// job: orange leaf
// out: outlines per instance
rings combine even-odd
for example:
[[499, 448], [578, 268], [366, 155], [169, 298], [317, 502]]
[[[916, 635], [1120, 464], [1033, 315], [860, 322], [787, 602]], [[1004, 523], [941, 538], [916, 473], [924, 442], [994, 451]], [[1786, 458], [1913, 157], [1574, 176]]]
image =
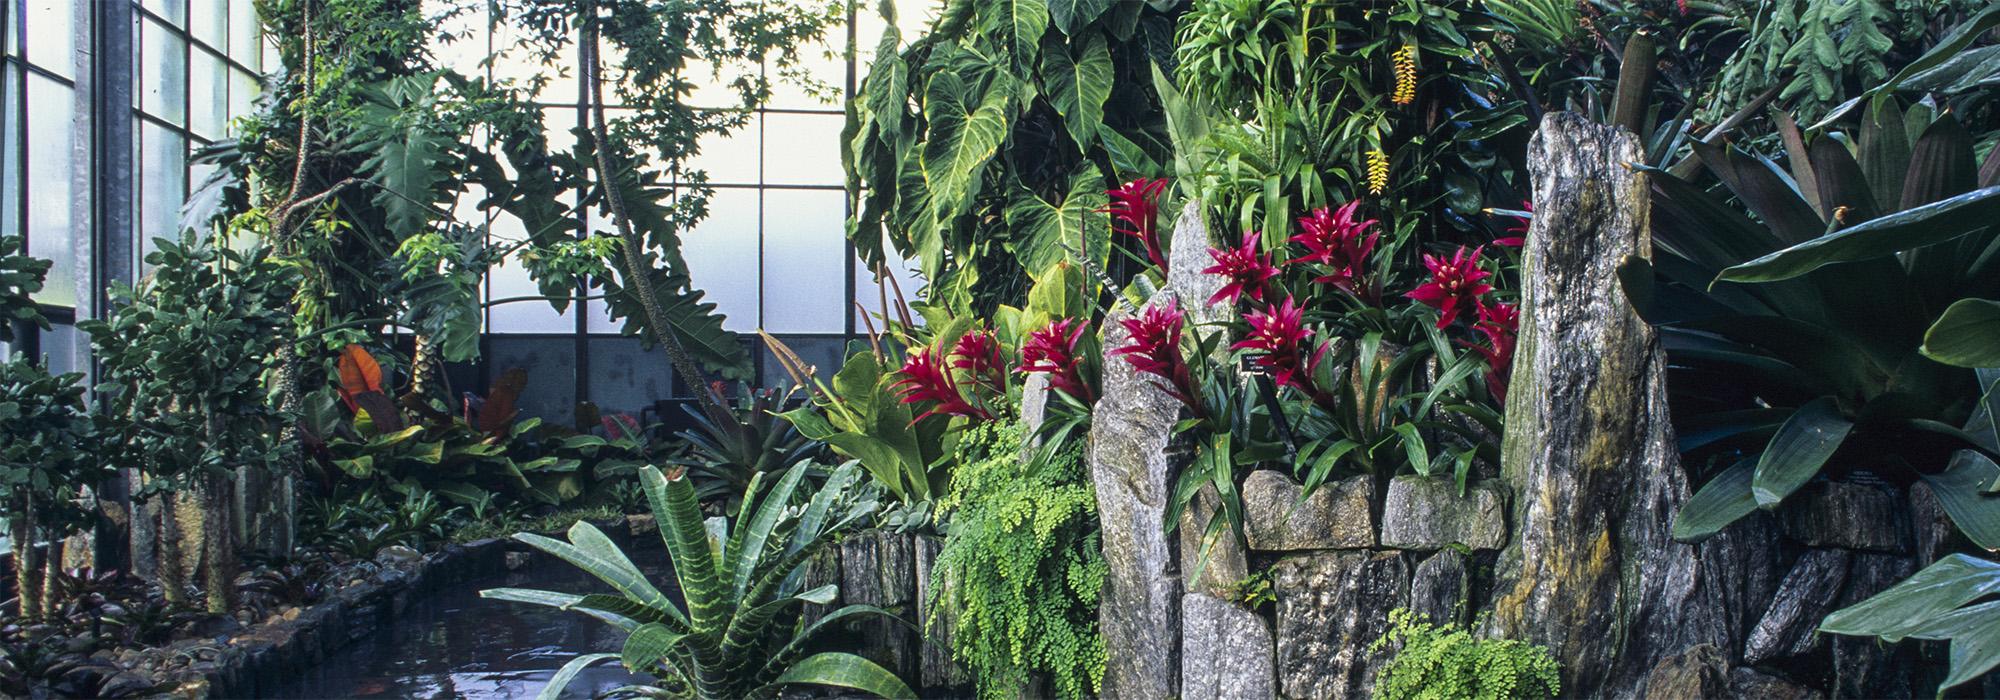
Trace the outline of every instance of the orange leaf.
[[369, 391], [383, 392], [381, 370], [375, 359], [363, 348], [357, 344], [349, 344], [343, 349], [338, 365], [342, 394], [350, 396]]

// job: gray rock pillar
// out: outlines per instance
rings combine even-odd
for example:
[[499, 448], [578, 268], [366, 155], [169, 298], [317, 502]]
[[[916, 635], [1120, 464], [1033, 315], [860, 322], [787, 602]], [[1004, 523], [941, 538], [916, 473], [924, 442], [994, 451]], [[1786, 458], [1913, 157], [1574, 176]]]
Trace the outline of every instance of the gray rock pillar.
[[[1169, 443], [1182, 406], [1122, 358], [1107, 354], [1128, 342], [1129, 335], [1119, 322], [1134, 316], [1134, 311], [1120, 304], [1103, 323], [1102, 393], [1094, 407], [1088, 457], [1102, 524], [1102, 546], [1109, 570], [1100, 605], [1100, 631], [1106, 642], [1107, 665], [1103, 689], [1105, 698], [1166, 698], [1179, 696], [1181, 633], [1181, 544], [1163, 528], [1174, 479], [1191, 456], [1190, 450]], [[1186, 204], [1172, 233], [1167, 286], [1149, 298], [1149, 304], [1163, 304], [1174, 298], [1187, 314], [1186, 328], [1192, 331], [1202, 322], [1226, 310], [1206, 308], [1205, 302], [1223, 282], [1201, 272], [1210, 243], [1199, 202]]]
[[1564, 691], [1580, 697], [1636, 695], [1657, 662], [1703, 641], [1728, 647], [1717, 595], [1697, 584], [1702, 572], [1694, 547], [1670, 541], [1670, 522], [1690, 492], [1679, 463], [1666, 405], [1664, 358], [1655, 333], [1632, 311], [1618, 284], [1616, 269], [1626, 255], [1650, 256], [1649, 185], [1629, 164], [1643, 160], [1639, 141], [1628, 132], [1560, 112], [1544, 118], [1528, 149], [1536, 213], [1525, 244], [1521, 327], [1509, 394], [1502, 472], [1517, 496], [1513, 513], [1518, 536], [1502, 554], [1490, 625], [1498, 635], [1548, 645], [1562, 665]]

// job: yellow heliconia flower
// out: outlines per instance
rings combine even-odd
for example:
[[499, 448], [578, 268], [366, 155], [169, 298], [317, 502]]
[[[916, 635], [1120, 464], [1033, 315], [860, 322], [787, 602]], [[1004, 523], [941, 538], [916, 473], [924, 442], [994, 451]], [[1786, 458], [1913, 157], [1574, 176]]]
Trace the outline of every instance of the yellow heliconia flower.
[[1395, 83], [1391, 98], [1394, 103], [1400, 105], [1410, 104], [1414, 100], [1417, 86], [1416, 45], [1406, 44], [1391, 55], [1395, 78]]
[[1370, 194], [1379, 195], [1387, 188], [1389, 180], [1389, 161], [1385, 152], [1379, 149], [1372, 149], [1366, 154], [1367, 162], [1367, 178]]

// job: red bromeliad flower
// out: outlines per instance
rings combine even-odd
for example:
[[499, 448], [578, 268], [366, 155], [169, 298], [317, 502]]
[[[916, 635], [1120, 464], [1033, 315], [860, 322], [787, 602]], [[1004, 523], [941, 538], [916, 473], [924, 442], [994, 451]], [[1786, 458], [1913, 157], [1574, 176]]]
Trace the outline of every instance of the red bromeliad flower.
[[1479, 297], [1491, 291], [1492, 286], [1481, 281], [1493, 274], [1478, 267], [1478, 261], [1484, 246], [1469, 251], [1462, 245], [1450, 260], [1427, 254], [1423, 256], [1424, 263], [1431, 273], [1431, 279], [1404, 296], [1439, 310], [1441, 315], [1435, 326], [1441, 329], [1450, 325], [1464, 305], [1476, 302]]
[[[1531, 217], [1514, 216], [1509, 218], [1515, 219], [1516, 223], [1503, 230], [1511, 235], [1494, 239], [1493, 244], [1508, 247], [1519, 247], [1523, 245], [1531, 223]], [[1532, 215], [1534, 209], [1531, 200], [1523, 200], [1521, 204], [1522, 210]]]
[[1080, 362], [1076, 352], [1078, 343], [1089, 329], [1087, 324], [1065, 317], [1030, 333], [1021, 348], [1021, 364], [1017, 371], [1023, 373], [1041, 373], [1050, 375], [1050, 386], [1086, 403], [1092, 401], [1091, 392], [1083, 381], [1079, 370]]
[[1297, 220], [1302, 232], [1289, 240], [1305, 245], [1309, 252], [1290, 261], [1294, 263], [1304, 262], [1325, 265], [1332, 268], [1332, 273], [1315, 278], [1312, 282], [1329, 284], [1350, 294], [1361, 295], [1360, 283], [1366, 272], [1367, 260], [1379, 237], [1379, 233], [1362, 234], [1379, 222], [1373, 219], [1357, 222], [1354, 215], [1360, 200], [1354, 200], [1336, 210], [1322, 207]]
[[1168, 383], [1160, 387], [1175, 398], [1192, 407], [1196, 404], [1191, 374], [1180, 353], [1180, 344], [1185, 315], [1171, 299], [1165, 305], [1148, 306], [1139, 317], [1119, 321], [1131, 337], [1127, 344], [1113, 350], [1110, 355], [1121, 356], [1138, 371], [1165, 379]]
[[1465, 344], [1486, 359], [1488, 366], [1486, 374], [1487, 385], [1496, 400], [1504, 404], [1511, 362], [1516, 346], [1519, 314], [1517, 305], [1499, 302], [1489, 306], [1481, 301], [1477, 303], [1478, 320], [1473, 326], [1487, 338], [1487, 344], [1483, 345], [1469, 343]]
[[1233, 303], [1240, 297], [1246, 296], [1255, 301], [1262, 302], [1264, 283], [1280, 273], [1259, 250], [1261, 232], [1247, 230], [1243, 235], [1241, 246], [1230, 249], [1210, 249], [1209, 254], [1216, 263], [1202, 270], [1205, 274], [1221, 274], [1231, 279], [1206, 302], [1211, 306], [1225, 299]]
[[1251, 327], [1251, 334], [1231, 347], [1237, 350], [1254, 350], [1263, 353], [1252, 360], [1256, 365], [1268, 373], [1279, 387], [1294, 386], [1318, 398], [1320, 393], [1311, 380], [1314, 370], [1325, 350], [1324, 345], [1308, 355], [1307, 351], [1313, 331], [1303, 326], [1303, 312], [1289, 296], [1270, 309], [1249, 314], [1245, 319]]
[[1156, 224], [1158, 210], [1157, 199], [1167, 184], [1166, 178], [1149, 179], [1140, 177], [1106, 193], [1112, 201], [1110, 205], [1098, 211], [1110, 214], [1114, 220], [1114, 230], [1138, 238], [1142, 243], [1151, 262], [1163, 271], [1168, 263], [1160, 244]]
[[981, 419], [991, 419], [991, 415], [984, 409], [966, 401], [947, 367], [938, 361], [931, 347], [920, 347], [912, 350], [899, 372], [904, 378], [892, 385], [902, 404], [914, 404], [922, 402], [936, 402], [936, 406], [914, 418], [912, 424], [932, 415], [962, 416]]
[[1006, 373], [997, 339], [991, 330], [974, 330], [960, 337], [951, 354], [951, 366], [967, 373], [974, 382], [984, 384], [998, 393], [1006, 393], [1005, 377]]

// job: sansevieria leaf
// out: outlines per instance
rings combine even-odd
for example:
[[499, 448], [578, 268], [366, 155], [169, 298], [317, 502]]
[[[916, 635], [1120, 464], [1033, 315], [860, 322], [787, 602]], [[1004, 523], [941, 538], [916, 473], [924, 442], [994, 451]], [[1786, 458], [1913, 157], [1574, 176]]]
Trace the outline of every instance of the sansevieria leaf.
[[1759, 459], [1752, 482], [1752, 493], [1759, 507], [1772, 508], [1817, 475], [1828, 458], [1837, 450], [1852, 428], [1852, 422], [1841, 416], [1835, 398], [1823, 397], [1803, 405], [1779, 427]]
[[915, 693], [892, 673], [872, 661], [853, 654], [833, 652], [825, 652], [807, 658], [795, 664], [777, 679], [773, 686], [800, 684], [822, 685], [863, 691], [884, 698], [916, 698]]
[[1942, 363], [1963, 367], [2000, 367], [2000, 301], [1977, 299], [1962, 299], [1950, 305], [1926, 333], [1922, 350], [1923, 354]]

